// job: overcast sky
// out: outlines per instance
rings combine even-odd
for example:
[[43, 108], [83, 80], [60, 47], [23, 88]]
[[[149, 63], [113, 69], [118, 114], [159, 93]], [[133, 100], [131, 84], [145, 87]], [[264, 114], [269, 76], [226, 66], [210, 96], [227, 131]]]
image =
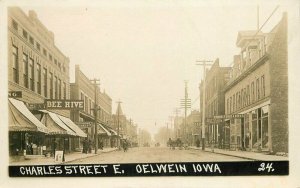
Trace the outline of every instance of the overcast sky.
[[[184, 4], [177, 1], [165, 1], [165, 3], [149, 3], [148, 0], [141, 3], [124, 4], [120, 3], [103, 3], [98, 6], [87, 6], [83, 5], [77, 6], [23, 6], [22, 8], [27, 14], [29, 9], [36, 11], [38, 17], [46, 27], [54, 33], [56, 46], [70, 59], [70, 80], [74, 83], [74, 70], [75, 64], [79, 64], [84, 74], [90, 78], [99, 78], [101, 82], [101, 90], [106, 92], [113, 99], [113, 114], [116, 110], [116, 101], [120, 99], [122, 103], [123, 112], [141, 128], [145, 128], [154, 134], [162, 126], [166, 126], [170, 116], [174, 115], [175, 108], [180, 107], [180, 99], [184, 97], [184, 80], [188, 80], [188, 92], [193, 104], [191, 109], [199, 109], [199, 91], [198, 86], [202, 76], [202, 67], [196, 66], [196, 60], [214, 60], [219, 57], [221, 66], [230, 66], [233, 60], [233, 55], [238, 54], [240, 50], [235, 46], [238, 30], [254, 30], [257, 26], [257, 4], [213, 4], [198, 3], [194, 0]], [[267, 33], [280, 20], [283, 11], [290, 9], [282, 3], [278, 10], [262, 30]], [[275, 2], [266, 4], [260, 4], [260, 26], [264, 23], [276, 6]]]

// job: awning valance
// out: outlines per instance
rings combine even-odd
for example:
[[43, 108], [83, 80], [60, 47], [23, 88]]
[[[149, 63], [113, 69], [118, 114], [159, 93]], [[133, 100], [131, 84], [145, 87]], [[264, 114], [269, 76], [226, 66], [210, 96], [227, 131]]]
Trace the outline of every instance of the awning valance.
[[9, 131], [33, 131], [37, 132], [48, 133], [48, 128], [43, 125], [29, 110], [23, 102], [12, 98], [9, 98]]

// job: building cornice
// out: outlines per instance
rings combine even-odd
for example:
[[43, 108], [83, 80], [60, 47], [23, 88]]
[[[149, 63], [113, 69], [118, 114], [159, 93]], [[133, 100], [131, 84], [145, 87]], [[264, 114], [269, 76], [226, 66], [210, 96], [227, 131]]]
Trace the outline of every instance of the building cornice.
[[240, 75], [232, 81], [227, 84], [224, 89], [225, 93], [227, 91], [236, 85], [240, 82], [255, 70], [259, 67], [263, 65], [269, 58], [269, 56], [270, 55], [266, 54], [260, 58], [256, 63], [252, 65], [245, 71]]

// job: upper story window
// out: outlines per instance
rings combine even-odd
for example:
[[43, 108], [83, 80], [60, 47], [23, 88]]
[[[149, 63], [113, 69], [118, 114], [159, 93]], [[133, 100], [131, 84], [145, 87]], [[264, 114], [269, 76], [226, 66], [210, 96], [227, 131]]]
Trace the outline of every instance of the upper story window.
[[53, 59], [51, 54], [49, 54], [49, 60], [52, 61], [52, 59]]
[[37, 41], [36, 43], [36, 47], [39, 52], [40, 50], [40, 45]]
[[57, 59], [54, 59], [54, 62], [56, 66], [57, 64]]
[[28, 35], [27, 31], [23, 29], [23, 33], [22, 33], [24, 38], [27, 39], [28, 39]]
[[46, 57], [47, 56], [47, 52], [46, 49], [43, 48], [43, 53]]
[[13, 69], [13, 80], [15, 83], [19, 83], [19, 75], [18, 71], [19, 73], [18, 58], [18, 48], [15, 46], [14, 45], [12, 49], [12, 53]]
[[33, 45], [34, 45], [34, 41], [33, 37], [30, 36], [29, 38], [29, 42]]
[[18, 30], [18, 23], [14, 20], [12, 20], [12, 25], [15, 30]]

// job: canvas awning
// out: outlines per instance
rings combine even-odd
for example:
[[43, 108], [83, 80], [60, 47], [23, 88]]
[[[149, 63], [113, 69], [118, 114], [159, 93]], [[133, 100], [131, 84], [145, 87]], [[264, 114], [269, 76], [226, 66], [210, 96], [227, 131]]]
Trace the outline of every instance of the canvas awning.
[[42, 118], [41, 121], [46, 125], [49, 130], [49, 134], [52, 135], [65, 135], [76, 136], [76, 133], [72, 130], [66, 125], [65, 124], [58, 116], [58, 115], [52, 112], [50, 112], [46, 110], [39, 110], [45, 114]]
[[105, 127], [111, 132], [112, 136], [118, 136], [118, 133], [116, 131], [109, 127]]
[[39, 121], [29, 110], [23, 102], [12, 98], [9, 98], [9, 110], [8, 108], [9, 114], [9, 131], [33, 131], [45, 133], [48, 133], [48, 128]]
[[[99, 127], [101, 132], [105, 132], [103, 133], [107, 135], [107, 136], [111, 136], [111, 134], [103, 125], [99, 124], [98, 123], [98, 127]], [[102, 134], [99, 132], [99, 128], [98, 130], [98, 134]]]
[[68, 127], [72, 130], [80, 137], [87, 137], [86, 133], [85, 133], [72, 121], [68, 118], [58, 115], [57, 115]]

